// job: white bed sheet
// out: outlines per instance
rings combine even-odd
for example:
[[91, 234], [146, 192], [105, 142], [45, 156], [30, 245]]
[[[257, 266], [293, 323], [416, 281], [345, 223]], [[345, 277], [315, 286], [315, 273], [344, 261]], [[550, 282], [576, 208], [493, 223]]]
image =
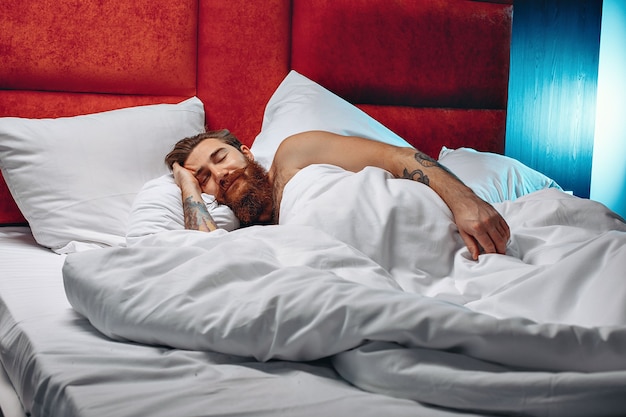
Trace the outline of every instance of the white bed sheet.
[[61, 269], [65, 257], [36, 245], [28, 228], [7, 227], [0, 230], [0, 349], [2, 362], [27, 412], [36, 417], [149, 416], [273, 416], [278, 415], [319, 417], [324, 416], [467, 416], [476, 414], [455, 412], [424, 406], [414, 401], [365, 392], [347, 383], [324, 361], [301, 363], [278, 361], [260, 363], [239, 357], [209, 352], [191, 351], [112, 341], [93, 328], [87, 320], [72, 310], [64, 293]]
[[9, 379], [3, 366], [0, 366], [0, 416], [5, 417], [25, 417], [25, 413], [20, 400]]
[[626, 286], [626, 223], [600, 204], [546, 189], [511, 202], [496, 205], [512, 227], [512, 237], [505, 255], [483, 255], [478, 262], [471, 260], [445, 204], [427, 187], [411, 181], [393, 179], [384, 171], [371, 168], [352, 174], [331, 166], [313, 166], [299, 172], [287, 185], [281, 208], [281, 224], [207, 234], [185, 231], [159, 234], [124, 249], [108, 249], [69, 255], [64, 270], [67, 295], [73, 306], [105, 334], [117, 339], [250, 356], [260, 360], [285, 359], [294, 361], [333, 357], [333, 364], [345, 379], [366, 390], [464, 410], [542, 416], [622, 416], [626, 410]]

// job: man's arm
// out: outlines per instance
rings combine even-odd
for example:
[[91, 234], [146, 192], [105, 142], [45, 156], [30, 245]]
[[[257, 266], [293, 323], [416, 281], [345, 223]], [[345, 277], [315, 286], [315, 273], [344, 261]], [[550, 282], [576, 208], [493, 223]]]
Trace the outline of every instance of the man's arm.
[[397, 178], [405, 178], [414, 180], [429, 186], [441, 197], [451, 210], [460, 233], [473, 258], [478, 259], [481, 248], [487, 253], [505, 253], [510, 233], [508, 224], [492, 206], [481, 199], [452, 173], [432, 158], [413, 148], [402, 148], [375, 141], [356, 137], [342, 136], [327, 132], [313, 131], [295, 135], [284, 140], [276, 154], [274, 162], [289, 178], [300, 169], [312, 164], [324, 163], [339, 166], [347, 170], [357, 172], [367, 166], [374, 166], [387, 170]]
[[177, 163], [173, 164], [172, 169], [176, 183], [181, 188], [183, 207], [185, 229], [204, 231], [210, 232], [217, 229], [217, 225], [210, 214], [201, 196], [201, 189], [196, 179], [191, 172], [181, 166]]

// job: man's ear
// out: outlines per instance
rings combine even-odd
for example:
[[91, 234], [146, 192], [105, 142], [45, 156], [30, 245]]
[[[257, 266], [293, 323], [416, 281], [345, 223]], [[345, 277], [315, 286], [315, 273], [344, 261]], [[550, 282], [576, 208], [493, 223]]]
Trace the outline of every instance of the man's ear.
[[251, 151], [250, 148], [245, 145], [241, 145], [240, 150], [243, 155], [250, 161], [254, 161], [254, 156]]

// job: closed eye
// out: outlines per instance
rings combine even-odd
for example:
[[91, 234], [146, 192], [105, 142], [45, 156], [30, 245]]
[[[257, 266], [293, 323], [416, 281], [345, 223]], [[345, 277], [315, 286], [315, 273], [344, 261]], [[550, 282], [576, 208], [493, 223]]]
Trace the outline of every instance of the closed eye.
[[[225, 161], [228, 155], [228, 150], [223, 147], [217, 149], [210, 155], [206, 165], [216, 165]], [[211, 170], [205, 166], [197, 170], [194, 175], [202, 189], [207, 184], [211, 177]]]
[[225, 148], [219, 148], [212, 154], [210, 159], [211, 159], [213, 163], [217, 163], [221, 162], [225, 160], [228, 153], [227, 149]]
[[204, 186], [210, 178], [211, 176], [210, 170], [208, 173], [203, 170], [199, 170], [195, 175], [196, 178], [200, 186]]

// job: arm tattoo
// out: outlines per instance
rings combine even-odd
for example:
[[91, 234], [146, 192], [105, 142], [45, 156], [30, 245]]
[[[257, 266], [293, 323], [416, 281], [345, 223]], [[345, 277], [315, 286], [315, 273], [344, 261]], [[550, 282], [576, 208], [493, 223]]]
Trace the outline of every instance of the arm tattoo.
[[431, 157], [422, 152], [418, 151], [414, 154], [414, 156], [415, 160], [425, 167], [441, 166], [438, 162]]
[[426, 185], [429, 185], [429, 180], [428, 176], [424, 174], [422, 170], [417, 169], [410, 172], [405, 168], [404, 169], [402, 178], [405, 179], [409, 179], [420, 182]]
[[[443, 166], [437, 161], [431, 157], [420, 151], [416, 151], [414, 158], [421, 166], [426, 168], [431, 167], [438, 167], [453, 175], [447, 168]], [[429, 177], [420, 169], [416, 169], [409, 172], [407, 168], [404, 168], [403, 174], [402, 178], [414, 180], [422, 183], [429, 186]]]
[[[420, 168], [409, 172], [407, 168], [404, 168], [403, 174], [402, 178], [414, 180], [422, 183], [429, 186], [429, 179]], [[419, 151], [415, 151], [414, 158], [420, 165], [424, 167], [428, 167], [439, 166], [438, 162], [433, 159], [427, 155]]]
[[217, 226], [207, 209], [204, 203], [193, 200], [191, 196], [183, 200], [183, 208], [185, 225], [185, 229], [211, 231], [217, 229]]

